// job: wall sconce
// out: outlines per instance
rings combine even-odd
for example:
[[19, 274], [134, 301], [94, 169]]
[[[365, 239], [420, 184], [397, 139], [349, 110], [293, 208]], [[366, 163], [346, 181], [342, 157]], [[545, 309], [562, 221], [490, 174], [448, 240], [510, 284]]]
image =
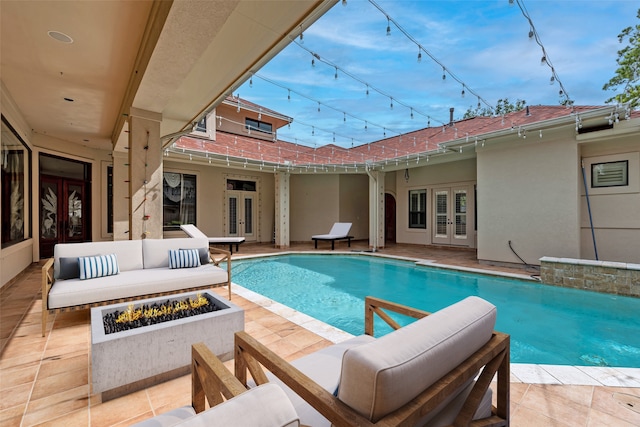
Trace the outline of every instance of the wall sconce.
[[409, 177], [409, 172], [408, 167], [406, 170], [405, 168], [404, 178], [407, 183], [408, 183], [410, 176]]

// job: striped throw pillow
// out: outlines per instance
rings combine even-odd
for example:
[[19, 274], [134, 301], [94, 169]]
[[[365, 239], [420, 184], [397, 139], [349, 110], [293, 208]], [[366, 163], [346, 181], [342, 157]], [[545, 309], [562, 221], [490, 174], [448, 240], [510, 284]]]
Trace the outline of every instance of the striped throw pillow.
[[188, 268], [197, 267], [201, 265], [199, 253], [198, 249], [180, 249], [176, 250], [169, 250], [169, 269], [184, 268]]
[[86, 257], [79, 257], [78, 261], [80, 273], [80, 279], [82, 280], [113, 275], [119, 274], [119, 269], [116, 254], [110, 254], [108, 255], [101, 255]]

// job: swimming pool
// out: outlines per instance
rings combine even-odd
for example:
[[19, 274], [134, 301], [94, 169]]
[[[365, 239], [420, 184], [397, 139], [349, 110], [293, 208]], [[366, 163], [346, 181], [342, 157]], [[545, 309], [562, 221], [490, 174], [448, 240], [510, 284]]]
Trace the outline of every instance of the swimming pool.
[[640, 299], [555, 287], [528, 281], [421, 266], [417, 266], [412, 262], [362, 255], [315, 255], [293, 254], [234, 261], [232, 269], [233, 282], [324, 322], [355, 335], [363, 334], [364, 297], [370, 295], [433, 312], [471, 295], [478, 295], [499, 307], [496, 329], [511, 334], [511, 361], [515, 363], [592, 366], [640, 367]]

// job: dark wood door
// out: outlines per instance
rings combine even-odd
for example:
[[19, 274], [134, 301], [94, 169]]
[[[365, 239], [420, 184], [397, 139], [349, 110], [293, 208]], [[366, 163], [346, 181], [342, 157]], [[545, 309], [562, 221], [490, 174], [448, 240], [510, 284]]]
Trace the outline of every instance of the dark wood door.
[[41, 175], [40, 186], [40, 257], [45, 258], [53, 256], [53, 247], [58, 243], [80, 242], [88, 240], [88, 206], [86, 194], [87, 183], [80, 180]]
[[393, 195], [389, 194], [385, 194], [385, 242], [396, 243], [396, 201]]

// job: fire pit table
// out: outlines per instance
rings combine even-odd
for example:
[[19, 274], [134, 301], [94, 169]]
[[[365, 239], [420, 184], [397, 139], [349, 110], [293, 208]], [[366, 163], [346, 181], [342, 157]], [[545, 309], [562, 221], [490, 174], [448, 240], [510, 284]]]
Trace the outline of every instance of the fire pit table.
[[[185, 293], [127, 303], [115, 304], [91, 309], [91, 325], [92, 393], [102, 393], [102, 400], [105, 401], [190, 372], [191, 354], [191, 345], [198, 342], [203, 342], [223, 361], [233, 359], [234, 333], [244, 329], [244, 311], [227, 300], [209, 291]], [[125, 330], [113, 331], [112, 325], [105, 327], [105, 317], [112, 319], [119, 316], [121, 320], [142, 315], [144, 311], [151, 317], [153, 311], [158, 312], [157, 306], [187, 306], [197, 300], [203, 301], [203, 297], [216, 310]], [[138, 324], [151, 322], [137, 320]]]

